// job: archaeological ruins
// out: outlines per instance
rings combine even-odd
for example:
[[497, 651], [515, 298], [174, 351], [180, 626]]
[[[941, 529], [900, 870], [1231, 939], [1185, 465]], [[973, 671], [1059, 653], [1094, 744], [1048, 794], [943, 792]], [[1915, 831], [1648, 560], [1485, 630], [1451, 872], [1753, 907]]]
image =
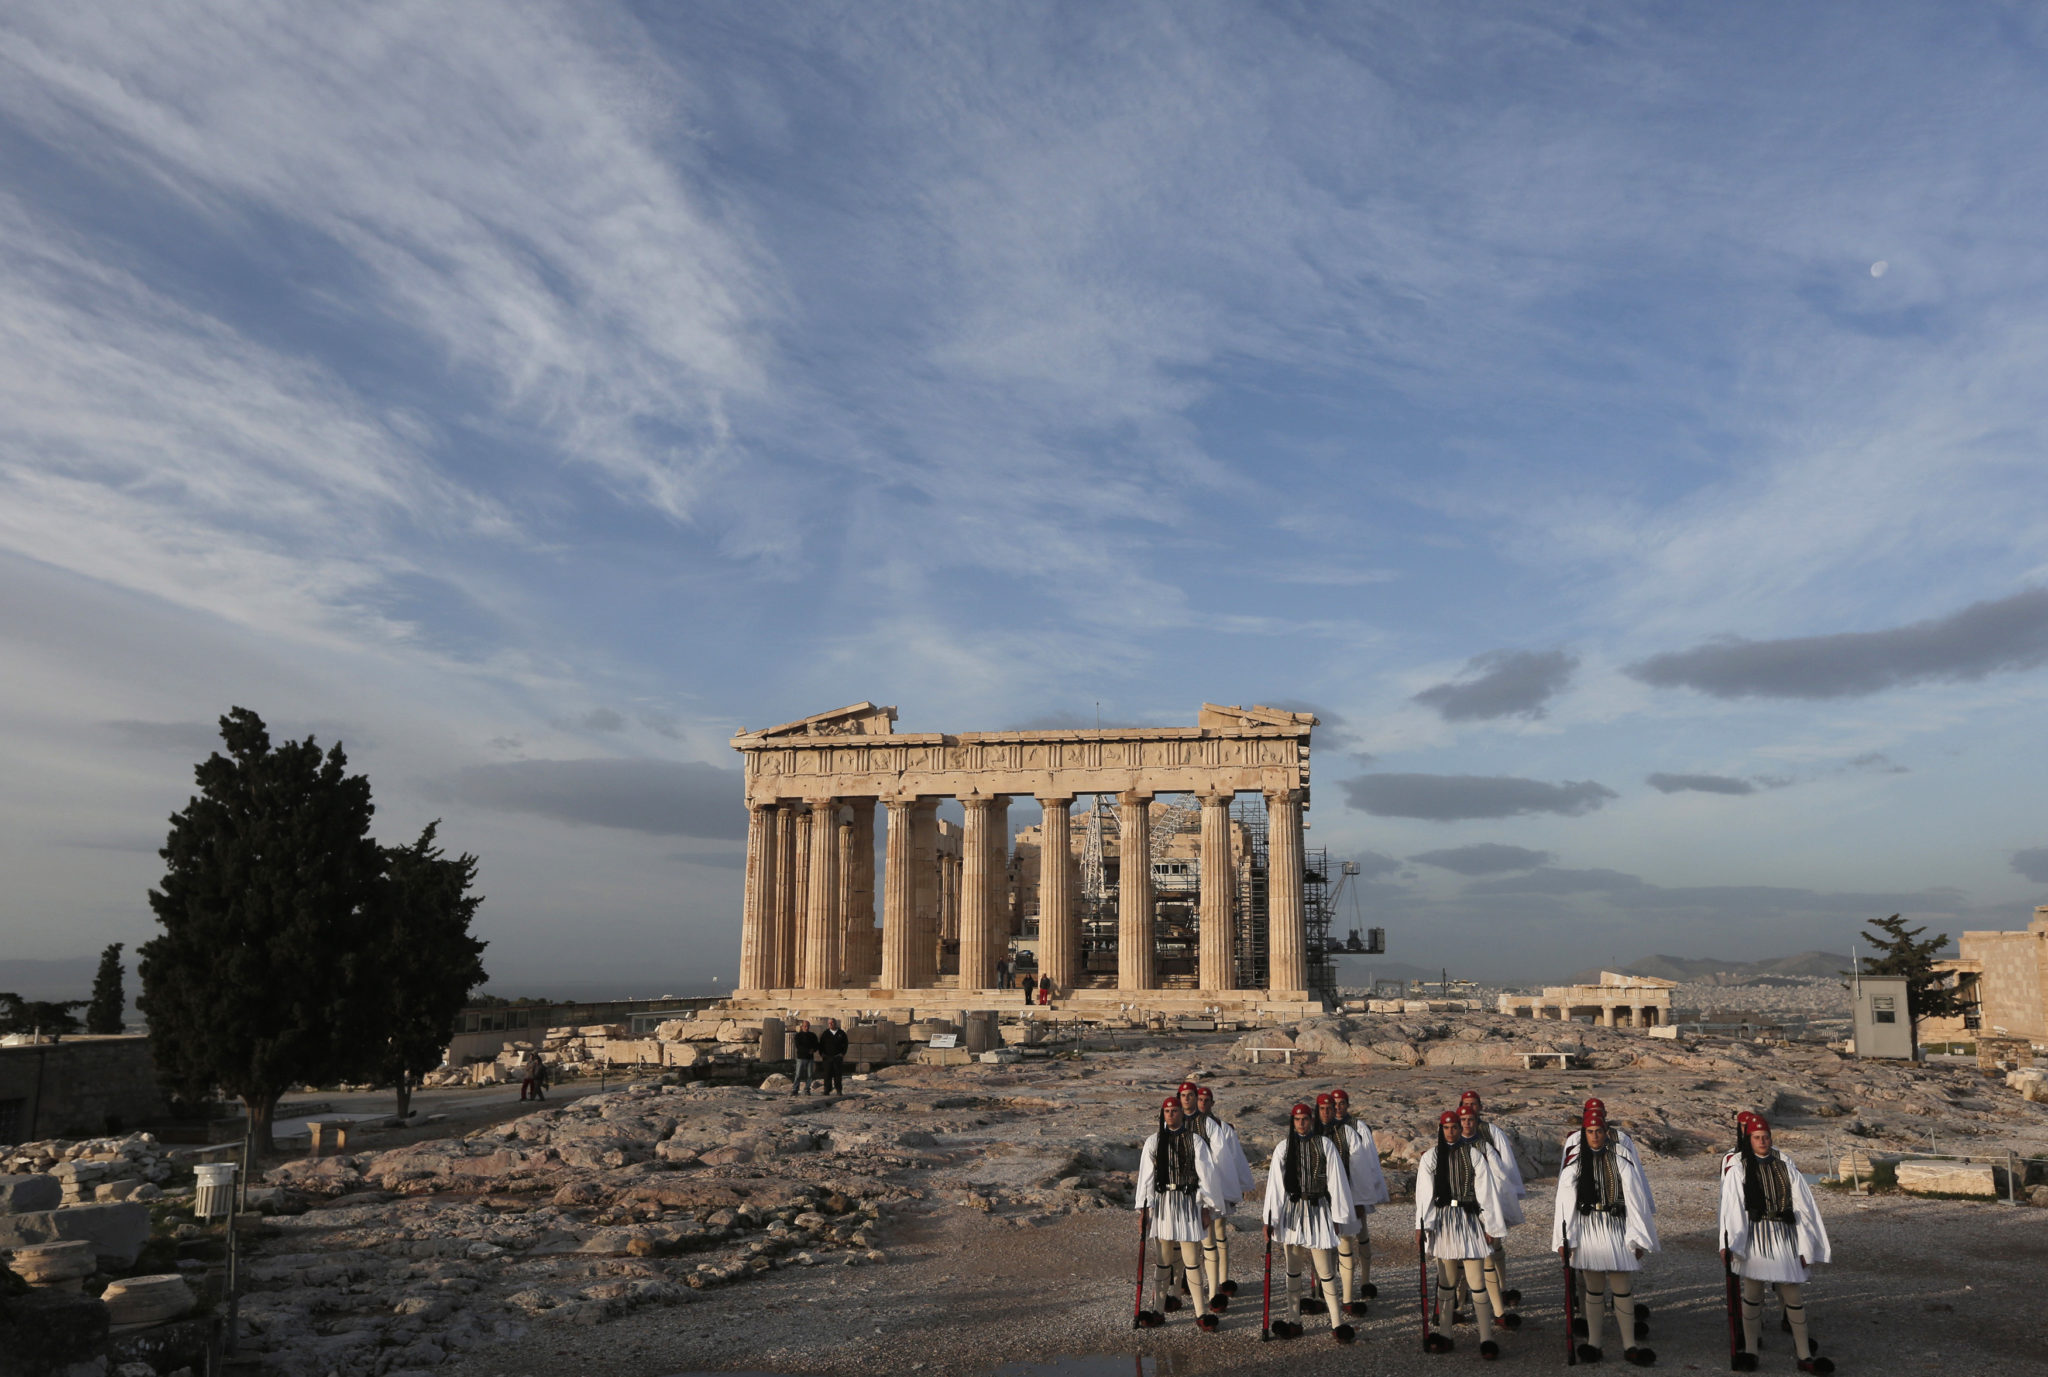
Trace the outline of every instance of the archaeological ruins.
[[[1304, 921], [1304, 884], [1323, 882], [1303, 864], [1312, 715], [1270, 708], [1203, 705], [1194, 727], [898, 734], [895, 709], [866, 702], [732, 738], [743, 759], [749, 823], [738, 1006], [779, 1007], [800, 999], [807, 1009], [978, 1008], [1003, 999], [998, 965], [1019, 954], [1028, 974], [1049, 977], [1061, 1007], [1119, 1005], [1161, 1010], [1254, 1009], [1285, 1015], [1319, 1009], [1325, 996], [1315, 972], [1321, 946]], [[1044, 820], [1013, 856], [1009, 810], [1019, 796], [1037, 802]], [[1189, 834], [1176, 849], [1153, 835], [1162, 815]], [[964, 816], [957, 826], [937, 816], [943, 802], [956, 801]], [[884, 846], [879, 885], [875, 861], [878, 826]], [[1233, 806], [1239, 795], [1254, 796], [1260, 807]]]

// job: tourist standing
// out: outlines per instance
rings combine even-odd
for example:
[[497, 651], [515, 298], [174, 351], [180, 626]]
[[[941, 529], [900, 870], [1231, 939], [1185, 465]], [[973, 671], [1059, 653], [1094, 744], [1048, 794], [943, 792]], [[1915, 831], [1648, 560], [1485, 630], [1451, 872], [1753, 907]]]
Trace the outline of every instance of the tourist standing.
[[827, 1029], [819, 1038], [819, 1051], [823, 1067], [824, 1094], [844, 1093], [843, 1076], [844, 1060], [850, 1044], [848, 1036], [841, 1028], [840, 1020], [835, 1017], [827, 1019]]
[[1552, 1246], [1583, 1280], [1587, 1297], [1587, 1336], [1576, 1352], [1581, 1361], [1596, 1362], [1603, 1357], [1601, 1345], [1607, 1298], [1611, 1295], [1626, 1360], [1642, 1367], [1655, 1363], [1655, 1352], [1636, 1345], [1634, 1334], [1633, 1276], [1646, 1253], [1659, 1250], [1650, 1185], [1633, 1153], [1624, 1152], [1606, 1125], [1604, 1109], [1585, 1108], [1579, 1140], [1565, 1150], [1555, 1197]]
[[1508, 1311], [1499, 1291], [1497, 1274], [1486, 1264], [1506, 1226], [1504, 1215], [1505, 1181], [1496, 1154], [1479, 1140], [1463, 1137], [1457, 1110], [1446, 1110], [1439, 1117], [1439, 1138], [1419, 1163], [1415, 1195], [1416, 1238], [1439, 1263], [1442, 1288], [1454, 1292], [1459, 1273], [1474, 1297], [1483, 1358], [1496, 1358], [1500, 1350], [1494, 1338], [1495, 1324], [1512, 1329], [1520, 1326], [1520, 1316]]
[[1163, 1100], [1156, 1130], [1142, 1146], [1133, 1207], [1151, 1212], [1152, 1232], [1157, 1241], [1158, 1292], [1163, 1312], [1180, 1308], [1171, 1286], [1177, 1270], [1194, 1300], [1198, 1325], [1205, 1330], [1216, 1330], [1219, 1321], [1210, 1312], [1210, 1289], [1203, 1268], [1202, 1247], [1215, 1214], [1220, 1210], [1224, 1192], [1208, 1142], [1190, 1128], [1179, 1096]]
[[820, 1046], [820, 1037], [813, 1031], [809, 1020], [801, 1020], [791, 1040], [794, 1063], [794, 1077], [791, 1094], [812, 1093], [811, 1086], [815, 1076], [815, 1068]]
[[[1288, 1132], [1275, 1149], [1269, 1166], [1263, 1213], [1267, 1241], [1282, 1243], [1287, 1274], [1288, 1307], [1293, 1319], [1276, 1323], [1272, 1330], [1286, 1338], [1301, 1334], [1301, 1270], [1304, 1260], [1312, 1265], [1317, 1281], [1326, 1297], [1336, 1293], [1335, 1256], [1338, 1241], [1337, 1222], [1353, 1214], [1348, 1167], [1336, 1143], [1320, 1131], [1314, 1111], [1305, 1102], [1293, 1105]], [[1326, 1306], [1335, 1339], [1346, 1344], [1355, 1338], [1355, 1331], [1344, 1319], [1339, 1306]]]
[[1038, 980], [1038, 1005], [1043, 1006], [1049, 1006], [1053, 991], [1053, 984], [1048, 973], [1042, 973]]
[[1744, 1345], [1739, 1361], [1743, 1370], [1755, 1369], [1760, 1342], [1760, 1320], [1766, 1282], [1776, 1284], [1792, 1331], [1798, 1371], [1822, 1374], [1834, 1371], [1832, 1361], [1814, 1354], [1803, 1306], [1803, 1289], [1811, 1265], [1831, 1261], [1831, 1246], [1811, 1189], [1790, 1157], [1773, 1147], [1771, 1129], [1762, 1114], [1749, 1115], [1743, 1147], [1724, 1158], [1719, 1211], [1723, 1261], [1741, 1280], [1741, 1315]]

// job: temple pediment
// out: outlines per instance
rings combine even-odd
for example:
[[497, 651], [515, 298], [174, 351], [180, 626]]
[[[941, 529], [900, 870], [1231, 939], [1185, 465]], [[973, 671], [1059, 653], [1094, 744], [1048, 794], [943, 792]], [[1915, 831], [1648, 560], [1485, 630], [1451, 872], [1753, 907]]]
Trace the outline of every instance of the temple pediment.
[[896, 707], [882, 707], [868, 701], [858, 703], [754, 732], [741, 731], [742, 738], [832, 737], [890, 735], [898, 713]]

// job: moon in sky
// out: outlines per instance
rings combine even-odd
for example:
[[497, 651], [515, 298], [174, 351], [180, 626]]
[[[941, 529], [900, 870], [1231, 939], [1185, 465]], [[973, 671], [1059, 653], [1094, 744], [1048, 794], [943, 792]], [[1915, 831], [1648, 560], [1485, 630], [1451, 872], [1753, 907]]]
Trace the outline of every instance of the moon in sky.
[[1889, 266], [1888, 261], [1880, 260], [1871, 264], [1869, 271], [1872, 278], [1880, 278], [1884, 276]]

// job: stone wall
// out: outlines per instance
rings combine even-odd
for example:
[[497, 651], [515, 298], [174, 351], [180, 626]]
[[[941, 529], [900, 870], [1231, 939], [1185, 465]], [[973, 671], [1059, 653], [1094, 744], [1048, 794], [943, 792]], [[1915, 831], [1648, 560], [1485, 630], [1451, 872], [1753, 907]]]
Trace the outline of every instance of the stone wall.
[[58, 1137], [81, 1138], [119, 1132], [163, 1116], [167, 1110], [156, 1077], [146, 1035], [96, 1038], [82, 1037], [44, 1045], [0, 1048], [0, 1142], [18, 1143]]
[[2007, 1035], [2048, 1039], [2048, 914], [2038, 908], [2027, 930], [2013, 932], [1985, 931], [1964, 933], [1959, 944], [1962, 957], [1982, 963], [1979, 989], [1981, 1001], [1980, 1025], [1987, 1035], [2002, 1029]]

